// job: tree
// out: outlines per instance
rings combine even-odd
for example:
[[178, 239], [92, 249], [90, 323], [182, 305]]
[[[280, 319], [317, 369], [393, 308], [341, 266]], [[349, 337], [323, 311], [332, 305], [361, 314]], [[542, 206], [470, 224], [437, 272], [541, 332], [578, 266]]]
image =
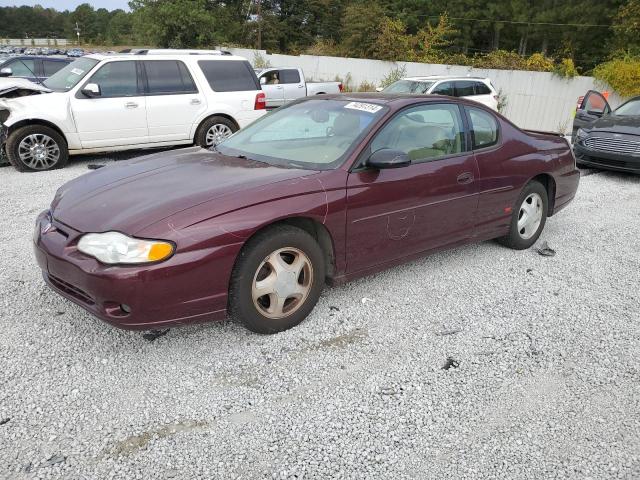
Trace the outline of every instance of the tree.
[[615, 46], [622, 49], [633, 50], [637, 51], [640, 50], [640, 0], [629, 0], [626, 4], [620, 7], [614, 21], [615, 42]]
[[371, 58], [375, 52], [375, 46], [380, 29], [384, 16], [384, 11], [378, 3], [364, 3], [358, 2], [349, 5], [345, 10], [343, 18], [341, 31], [342, 47], [345, 55], [363, 58]]
[[385, 16], [381, 21], [380, 28], [372, 48], [373, 57], [377, 59], [393, 61], [402, 60], [408, 60], [412, 59], [411, 45], [412, 37], [406, 34], [406, 27], [401, 20], [395, 20]]

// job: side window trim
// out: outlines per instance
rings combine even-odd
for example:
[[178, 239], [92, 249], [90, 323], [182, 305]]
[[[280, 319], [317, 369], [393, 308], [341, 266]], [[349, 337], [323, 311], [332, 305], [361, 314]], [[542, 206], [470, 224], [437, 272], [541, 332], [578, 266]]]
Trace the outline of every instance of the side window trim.
[[[464, 108], [466, 117], [468, 124], [468, 129], [470, 141], [471, 151], [480, 151], [498, 148], [501, 144], [502, 138], [502, 134], [500, 122], [494, 114], [482, 108], [466, 106]], [[473, 126], [470, 114], [470, 110], [477, 110], [487, 113], [493, 120], [496, 127], [496, 139], [493, 143], [476, 147], [475, 143], [475, 134], [473, 130]]]
[[363, 164], [373, 152], [371, 152], [371, 146], [374, 141], [380, 132], [397, 117], [406, 111], [413, 108], [423, 106], [449, 105], [453, 105], [457, 107], [460, 115], [461, 122], [461, 126], [464, 130], [462, 138], [462, 143], [460, 152], [429, 159], [425, 159], [417, 161], [412, 161], [412, 165], [444, 160], [459, 156], [468, 155], [472, 152], [469, 133], [469, 128], [470, 124], [467, 120], [463, 106], [454, 101], [444, 101], [435, 103], [430, 102], [408, 105], [397, 111], [389, 118], [377, 127], [355, 161], [349, 172], [357, 172], [366, 170], [368, 168]]

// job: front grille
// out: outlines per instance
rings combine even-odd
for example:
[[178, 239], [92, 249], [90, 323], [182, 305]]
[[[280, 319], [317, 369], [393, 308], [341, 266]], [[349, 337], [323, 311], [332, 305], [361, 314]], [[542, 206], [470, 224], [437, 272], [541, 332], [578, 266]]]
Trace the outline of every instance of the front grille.
[[632, 141], [624, 139], [620, 139], [605, 137], [599, 137], [596, 136], [590, 137], [584, 140], [584, 145], [592, 150], [624, 154], [629, 154], [640, 153], [640, 142]]
[[49, 274], [48, 278], [55, 287], [72, 296], [82, 302], [88, 305], [94, 305], [95, 301], [84, 291], [54, 276]]

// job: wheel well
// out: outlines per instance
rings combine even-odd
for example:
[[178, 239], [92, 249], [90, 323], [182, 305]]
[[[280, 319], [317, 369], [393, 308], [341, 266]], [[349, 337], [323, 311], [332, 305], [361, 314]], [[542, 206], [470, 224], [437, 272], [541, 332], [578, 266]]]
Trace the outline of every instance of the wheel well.
[[59, 127], [52, 123], [44, 120], [36, 119], [26, 119], [15, 123], [9, 127], [9, 134], [15, 130], [24, 126], [39, 125], [46, 126], [52, 129], [59, 133], [64, 140], [68, 145], [68, 142], [65, 135]]
[[252, 237], [264, 230], [272, 227], [276, 225], [290, 225], [304, 230], [316, 239], [324, 254], [325, 260], [325, 267], [326, 277], [331, 278], [335, 275], [335, 252], [332, 238], [326, 227], [321, 223], [313, 219], [306, 217], [290, 217], [264, 226], [255, 232]]
[[325, 94], [325, 92], [317, 92], [316, 95]]
[[225, 118], [229, 120], [239, 129], [240, 129], [240, 127], [236, 120], [232, 117], [231, 116], [226, 114], [217, 113], [208, 116], [202, 120], [195, 131], [194, 138], [194, 142], [196, 141], [196, 137], [198, 133], [204, 122], [213, 117], [221, 117]]
[[547, 192], [549, 206], [548, 211], [548, 216], [552, 216], [554, 211], [555, 203], [556, 188], [556, 184], [555, 180], [551, 175], [547, 174], [541, 174], [531, 179], [531, 181], [537, 181], [542, 184], [545, 188]]

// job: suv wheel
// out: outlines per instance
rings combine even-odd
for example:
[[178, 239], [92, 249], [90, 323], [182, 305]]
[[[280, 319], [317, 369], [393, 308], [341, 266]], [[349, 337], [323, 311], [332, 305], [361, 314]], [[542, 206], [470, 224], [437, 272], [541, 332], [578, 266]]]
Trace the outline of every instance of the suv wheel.
[[238, 129], [234, 122], [224, 117], [216, 116], [212, 116], [204, 121], [199, 128], [196, 134], [195, 143], [203, 148], [210, 148], [217, 144], [237, 131]]
[[22, 172], [45, 171], [63, 167], [68, 162], [68, 149], [64, 138], [56, 131], [49, 127], [41, 125], [29, 125], [17, 129], [10, 134], [6, 143], [6, 152], [9, 162], [18, 170]]

